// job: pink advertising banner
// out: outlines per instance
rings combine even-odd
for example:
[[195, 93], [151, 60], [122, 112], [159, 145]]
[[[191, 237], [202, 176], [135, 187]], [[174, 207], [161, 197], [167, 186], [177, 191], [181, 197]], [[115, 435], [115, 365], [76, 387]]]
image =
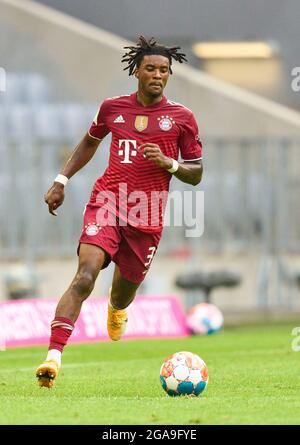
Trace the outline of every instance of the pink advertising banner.
[[[0, 303], [0, 332], [1, 342], [6, 348], [13, 347], [48, 344], [50, 334], [50, 323], [54, 316], [57, 300], [49, 300], [31, 299], [29, 300], [13, 300]], [[128, 325], [123, 339], [171, 337], [183, 337], [189, 335], [189, 329], [187, 328], [185, 314], [177, 296], [138, 296], [128, 309]], [[107, 298], [91, 298], [85, 301], [71, 337], [69, 343], [78, 343], [109, 339], [106, 331], [107, 307]]]

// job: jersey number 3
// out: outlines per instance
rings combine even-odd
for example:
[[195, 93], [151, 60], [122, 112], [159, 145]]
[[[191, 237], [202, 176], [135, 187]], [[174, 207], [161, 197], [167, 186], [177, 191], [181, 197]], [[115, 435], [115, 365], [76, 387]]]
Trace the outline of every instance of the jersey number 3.
[[147, 249], [151, 252], [147, 255], [148, 263], [147, 261], [144, 265], [145, 267], [149, 267], [153, 259], [156, 249], [156, 247], [149, 247], [149, 249]]

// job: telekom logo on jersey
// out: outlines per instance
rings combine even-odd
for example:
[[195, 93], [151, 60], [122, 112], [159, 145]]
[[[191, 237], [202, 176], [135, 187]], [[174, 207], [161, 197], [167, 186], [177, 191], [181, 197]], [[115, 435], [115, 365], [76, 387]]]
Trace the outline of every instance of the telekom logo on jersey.
[[119, 140], [119, 149], [118, 153], [120, 156], [124, 156], [124, 159], [120, 162], [128, 164], [133, 162], [130, 159], [130, 155], [132, 156], [136, 156], [137, 152], [136, 147], [137, 142], [138, 141], [134, 140], [120, 139], [122, 140]]

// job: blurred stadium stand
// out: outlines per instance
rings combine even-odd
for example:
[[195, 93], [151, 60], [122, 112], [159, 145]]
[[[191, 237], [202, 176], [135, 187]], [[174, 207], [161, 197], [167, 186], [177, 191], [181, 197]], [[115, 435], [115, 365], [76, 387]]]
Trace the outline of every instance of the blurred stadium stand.
[[[106, 167], [108, 156], [109, 138], [102, 143], [94, 159], [69, 185], [64, 207], [59, 210], [59, 218], [49, 217], [43, 201], [44, 192], [48, 189], [60, 168], [90, 124], [101, 100], [106, 97], [127, 93], [136, 90], [136, 82], [123, 72], [120, 61], [126, 41], [98, 28], [32, 2], [12, 0], [1, 0], [0, 5], [0, 60], [7, 73], [7, 91], [0, 94], [0, 186], [2, 193], [0, 204], [0, 261], [23, 261], [31, 265], [38, 260], [63, 260], [53, 267], [58, 281], [68, 268], [66, 259], [71, 258], [76, 261], [75, 253], [82, 222], [82, 213], [93, 183]], [[300, 185], [298, 170], [300, 154], [300, 114], [295, 111], [214, 78], [192, 67], [176, 65], [165, 94], [170, 98], [183, 103], [196, 113], [204, 146], [204, 176], [201, 189], [205, 191], [205, 232], [201, 238], [184, 238], [184, 227], [166, 227], [157, 260], [146, 281], [145, 290], [154, 293], [172, 291], [173, 276], [184, 271], [227, 266], [243, 274], [245, 286], [239, 290], [229, 291], [230, 302], [219, 300], [228, 309], [231, 305], [253, 307], [284, 307], [290, 309], [300, 306], [290, 285], [287, 292], [283, 269], [294, 269], [299, 262], [300, 242], [299, 209], [298, 200]], [[193, 190], [188, 185], [172, 180], [172, 190]], [[53, 296], [53, 282], [42, 295]]]
[[[217, 0], [177, 0], [152, 0], [150, 9], [148, 1], [124, 0], [58, 0], [37, 0], [38, 2], [52, 7], [98, 27], [119, 35], [128, 40], [135, 40], [138, 33], [156, 36], [169, 45], [178, 44], [184, 48], [192, 65], [218, 77], [291, 107], [300, 110], [300, 101], [290, 88], [291, 71], [295, 64], [299, 67], [300, 11], [298, 0], [263, 0], [237, 0], [228, 0], [224, 2]], [[205, 41], [259, 41], [266, 42], [277, 49], [274, 57], [263, 60], [199, 60], [192, 51], [192, 44]]]

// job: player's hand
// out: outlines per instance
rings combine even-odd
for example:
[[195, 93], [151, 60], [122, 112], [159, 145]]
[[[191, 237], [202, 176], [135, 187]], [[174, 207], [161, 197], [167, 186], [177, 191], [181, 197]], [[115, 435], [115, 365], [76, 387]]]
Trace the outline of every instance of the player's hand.
[[52, 186], [44, 196], [45, 203], [48, 204], [49, 211], [52, 215], [57, 216], [57, 214], [56, 209], [63, 203], [65, 194], [64, 193], [64, 185], [60, 183], [56, 182], [52, 185]]
[[143, 151], [143, 156], [152, 161], [158, 166], [167, 170], [168, 169], [172, 168], [173, 163], [171, 159], [163, 154], [160, 149], [160, 147], [156, 144], [150, 143], [146, 143], [139, 146], [139, 149]]

